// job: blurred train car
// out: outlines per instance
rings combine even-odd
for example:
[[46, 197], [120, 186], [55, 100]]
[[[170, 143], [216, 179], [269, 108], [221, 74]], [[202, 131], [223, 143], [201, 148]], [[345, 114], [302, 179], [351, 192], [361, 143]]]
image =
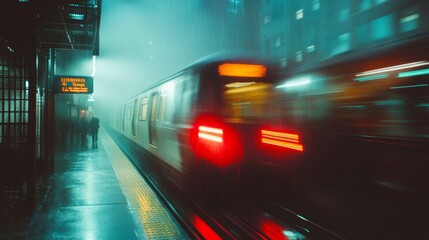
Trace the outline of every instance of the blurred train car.
[[261, 166], [273, 168], [293, 166], [298, 160], [304, 149], [299, 133], [293, 128], [281, 124], [277, 98], [277, 91], [274, 86], [276, 79], [276, 69], [267, 62], [247, 53], [239, 52], [229, 52], [209, 56], [186, 67], [177, 73], [155, 84], [116, 109], [109, 124], [123, 148], [131, 154], [140, 156], [135, 161], [136, 165], [166, 178], [178, 185], [193, 184], [206, 181], [213, 182], [223, 181], [233, 183]]
[[337, 57], [335, 61], [327, 61], [322, 64], [304, 69], [284, 78], [277, 86], [277, 90], [282, 90], [284, 119], [302, 130], [306, 143], [307, 164], [303, 178], [317, 189], [312, 194], [328, 191], [345, 195], [354, 196], [355, 200], [362, 199], [373, 199], [376, 195], [387, 201], [401, 201], [399, 196], [427, 197], [429, 161], [429, 92], [429, 42], [427, 36], [406, 43], [397, 42], [366, 51], [348, 53]]

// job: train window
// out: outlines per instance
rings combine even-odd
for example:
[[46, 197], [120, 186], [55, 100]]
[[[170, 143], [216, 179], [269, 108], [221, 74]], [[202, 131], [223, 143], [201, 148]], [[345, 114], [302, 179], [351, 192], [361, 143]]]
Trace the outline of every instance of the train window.
[[126, 115], [127, 119], [131, 119], [132, 115], [132, 104], [131, 102], [127, 104], [126, 109]]
[[133, 136], [136, 136], [136, 119], [135, 121], [137, 112], [138, 101], [139, 100], [135, 99], [133, 108], [132, 123], [132, 132]]
[[150, 111], [151, 111], [150, 116], [150, 120], [152, 121], [156, 119], [157, 119], [156, 113], [156, 109], [158, 102], [158, 93], [153, 93], [152, 96], [151, 108]]
[[126, 106], [125, 104], [123, 108], [121, 108], [121, 113], [122, 117], [121, 121], [122, 129], [123, 132], [125, 129], [125, 116], [126, 110]]
[[147, 119], [147, 113], [148, 103], [148, 99], [149, 98], [145, 97], [141, 99], [140, 104], [140, 109], [139, 120], [144, 121]]
[[151, 97], [150, 115], [149, 120], [149, 143], [153, 146], [157, 146], [157, 139], [156, 122], [157, 115], [156, 113], [158, 102], [158, 93], [156, 92], [154, 92]]
[[162, 121], [165, 121], [166, 119], [166, 110], [167, 96], [164, 94], [162, 94], [160, 100], [160, 104], [158, 114], [158, 119]]
[[181, 113], [185, 118], [188, 116], [190, 108], [191, 108], [191, 101], [192, 93], [189, 88], [190, 87], [186, 87], [182, 95], [181, 108]]
[[264, 118], [271, 117], [275, 114], [270, 104], [275, 97], [275, 93], [273, 91], [272, 85], [268, 83], [250, 81], [248, 82], [236, 82], [225, 84], [224, 93], [224, 102], [223, 113], [230, 121], [237, 122], [246, 122], [256, 118]]

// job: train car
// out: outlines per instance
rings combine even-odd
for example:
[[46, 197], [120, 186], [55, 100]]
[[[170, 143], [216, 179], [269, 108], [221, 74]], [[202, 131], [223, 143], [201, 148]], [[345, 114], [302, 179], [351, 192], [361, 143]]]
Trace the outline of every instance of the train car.
[[332, 61], [326, 61], [299, 71], [286, 77], [277, 85], [277, 89], [282, 90], [284, 118], [298, 125], [306, 140], [306, 171], [304, 179], [316, 188], [355, 197], [353, 199], [372, 199], [376, 195], [382, 199], [403, 199], [397, 197], [411, 195], [416, 197], [427, 196], [428, 183], [427, 172], [429, 168], [429, 154], [426, 149], [429, 144], [429, 59], [427, 53], [429, 49], [428, 36], [385, 45], [376, 49], [345, 54]]
[[135, 161], [136, 165], [164, 176], [174, 183], [179, 184], [185, 179], [198, 182], [211, 177], [215, 181], [231, 178], [235, 179], [245, 175], [248, 169], [256, 169], [260, 166], [275, 168], [294, 165], [303, 153], [304, 147], [298, 131], [291, 126], [284, 126], [281, 122], [275, 86], [276, 79], [276, 70], [273, 65], [251, 54], [240, 52], [230, 52], [211, 55], [193, 63], [171, 76], [157, 83], [140, 94], [130, 99], [113, 112], [110, 126], [127, 152], [132, 150], [139, 155]]

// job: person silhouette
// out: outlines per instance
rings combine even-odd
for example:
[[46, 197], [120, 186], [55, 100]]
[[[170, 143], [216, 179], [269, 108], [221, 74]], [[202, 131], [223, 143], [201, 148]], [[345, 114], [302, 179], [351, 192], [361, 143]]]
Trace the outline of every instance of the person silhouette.
[[89, 126], [90, 133], [92, 136], [92, 146], [93, 148], [97, 148], [98, 147], [97, 143], [98, 139], [99, 121], [99, 119], [94, 115], [91, 119]]

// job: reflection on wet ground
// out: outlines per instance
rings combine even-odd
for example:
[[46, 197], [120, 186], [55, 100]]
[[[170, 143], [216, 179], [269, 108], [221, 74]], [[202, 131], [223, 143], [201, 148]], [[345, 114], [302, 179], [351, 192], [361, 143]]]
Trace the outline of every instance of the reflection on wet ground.
[[74, 145], [64, 145], [56, 152], [55, 171], [46, 184], [39, 188], [37, 200], [33, 209], [24, 206], [10, 211], [2, 224], [0, 238], [49, 239], [137, 239], [135, 226], [127, 206], [127, 202], [116, 179], [115, 174], [100, 142], [99, 149], [92, 149], [87, 142]]

